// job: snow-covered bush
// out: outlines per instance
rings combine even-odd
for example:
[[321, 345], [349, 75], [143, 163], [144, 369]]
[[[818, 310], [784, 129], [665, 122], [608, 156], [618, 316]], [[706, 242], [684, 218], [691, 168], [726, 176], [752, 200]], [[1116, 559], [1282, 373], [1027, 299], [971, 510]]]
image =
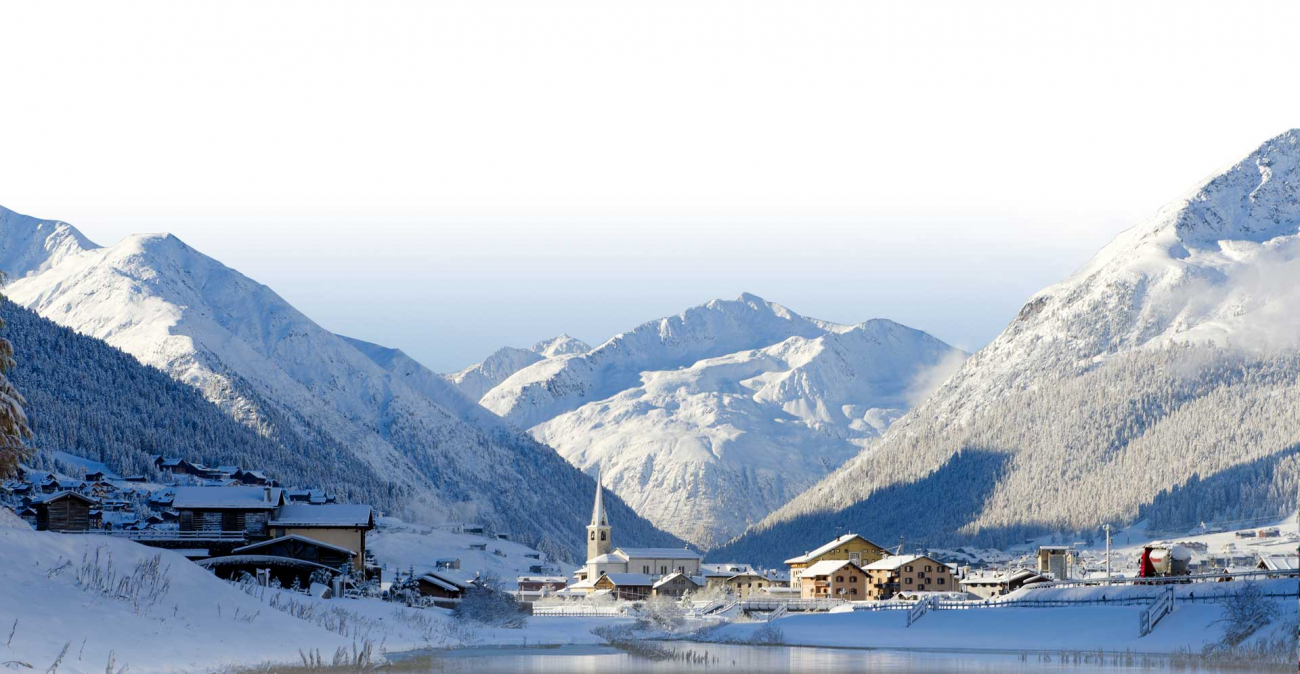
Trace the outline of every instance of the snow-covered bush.
[[1267, 625], [1277, 616], [1278, 610], [1274, 602], [1264, 595], [1258, 583], [1246, 581], [1241, 584], [1240, 590], [1223, 601], [1223, 616], [1218, 622], [1226, 624], [1223, 641], [1226, 645], [1235, 647], [1253, 634], [1259, 629]]
[[489, 575], [481, 578], [464, 592], [454, 611], [456, 618], [499, 627], [518, 628], [524, 626], [525, 618], [515, 597], [501, 590], [500, 583], [494, 576]]

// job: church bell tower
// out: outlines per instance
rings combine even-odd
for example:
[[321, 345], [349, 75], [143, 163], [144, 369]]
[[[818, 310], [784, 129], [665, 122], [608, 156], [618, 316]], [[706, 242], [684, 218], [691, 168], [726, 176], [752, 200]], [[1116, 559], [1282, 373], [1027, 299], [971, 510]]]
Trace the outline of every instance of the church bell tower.
[[611, 530], [603, 503], [600, 468], [596, 480], [597, 486], [591, 522], [586, 528], [587, 532], [587, 559], [590, 560], [602, 555], [607, 554], [611, 551]]

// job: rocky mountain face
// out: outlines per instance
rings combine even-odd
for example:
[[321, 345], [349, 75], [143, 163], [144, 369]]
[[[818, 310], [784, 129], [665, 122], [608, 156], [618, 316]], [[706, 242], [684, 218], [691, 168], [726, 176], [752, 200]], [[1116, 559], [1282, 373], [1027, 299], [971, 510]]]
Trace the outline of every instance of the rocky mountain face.
[[1265, 516], [1294, 510], [1300, 486], [1297, 347], [1300, 337], [1300, 132], [1288, 131], [1212, 177], [1148, 221], [1121, 234], [1076, 273], [1030, 298], [1020, 313], [993, 342], [970, 358], [945, 385], [873, 446], [753, 528], [721, 554], [743, 555], [781, 548], [804, 549], [817, 537], [809, 532], [833, 525], [890, 541], [901, 535], [937, 543], [977, 539], [1000, 544], [1047, 530], [1088, 532], [1103, 523], [1144, 519], [1174, 531], [1199, 519]]

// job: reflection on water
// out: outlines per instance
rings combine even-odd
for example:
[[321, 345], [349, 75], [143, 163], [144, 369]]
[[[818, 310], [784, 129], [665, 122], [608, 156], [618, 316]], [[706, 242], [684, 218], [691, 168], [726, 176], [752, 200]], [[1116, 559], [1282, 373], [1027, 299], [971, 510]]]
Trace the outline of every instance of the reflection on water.
[[[651, 660], [605, 646], [574, 646], [528, 649], [482, 649], [438, 652], [427, 660], [430, 671], [452, 672], [540, 674], [545, 673], [675, 674], [728, 673], [762, 674], [778, 672], [878, 672], [898, 674], [1036, 674], [1042, 672], [1069, 674], [1169, 671], [1160, 661], [1096, 664], [1074, 664], [1046, 654], [937, 653], [902, 651], [702, 644], [694, 643], [666, 643], [661, 645], [672, 658]], [[1215, 670], [1198, 669], [1207, 674]]]

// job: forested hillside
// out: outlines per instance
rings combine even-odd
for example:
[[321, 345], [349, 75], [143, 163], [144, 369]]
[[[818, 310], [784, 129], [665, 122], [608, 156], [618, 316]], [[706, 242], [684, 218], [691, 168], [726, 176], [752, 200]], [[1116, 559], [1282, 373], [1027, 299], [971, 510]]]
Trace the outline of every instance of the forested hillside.
[[1295, 511], [1300, 485], [1300, 354], [1256, 357], [1211, 346], [1173, 346], [1124, 354], [1077, 377], [1014, 394], [981, 409], [969, 423], [936, 428], [920, 419], [900, 421], [886, 451], [869, 452], [851, 461], [844, 469], [863, 477], [867, 498], [843, 505], [830, 493], [822, 501], [801, 496], [801, 504], [821, 505], [762, 525], [709, 555], [711, 559], [743, 559], [772, 564], [821, 544], [831, 531], [857, 532], [887, 547], [903, 537], [908, 545], [943, 546], [966, 544], [1001, 547], [1050, 532], [1071, 532], [1077, 541], [1094, 535], [1099, 524], [1148, 520], [1152, 530], [1187, 531], [1202, 521], [1286, 515]]

